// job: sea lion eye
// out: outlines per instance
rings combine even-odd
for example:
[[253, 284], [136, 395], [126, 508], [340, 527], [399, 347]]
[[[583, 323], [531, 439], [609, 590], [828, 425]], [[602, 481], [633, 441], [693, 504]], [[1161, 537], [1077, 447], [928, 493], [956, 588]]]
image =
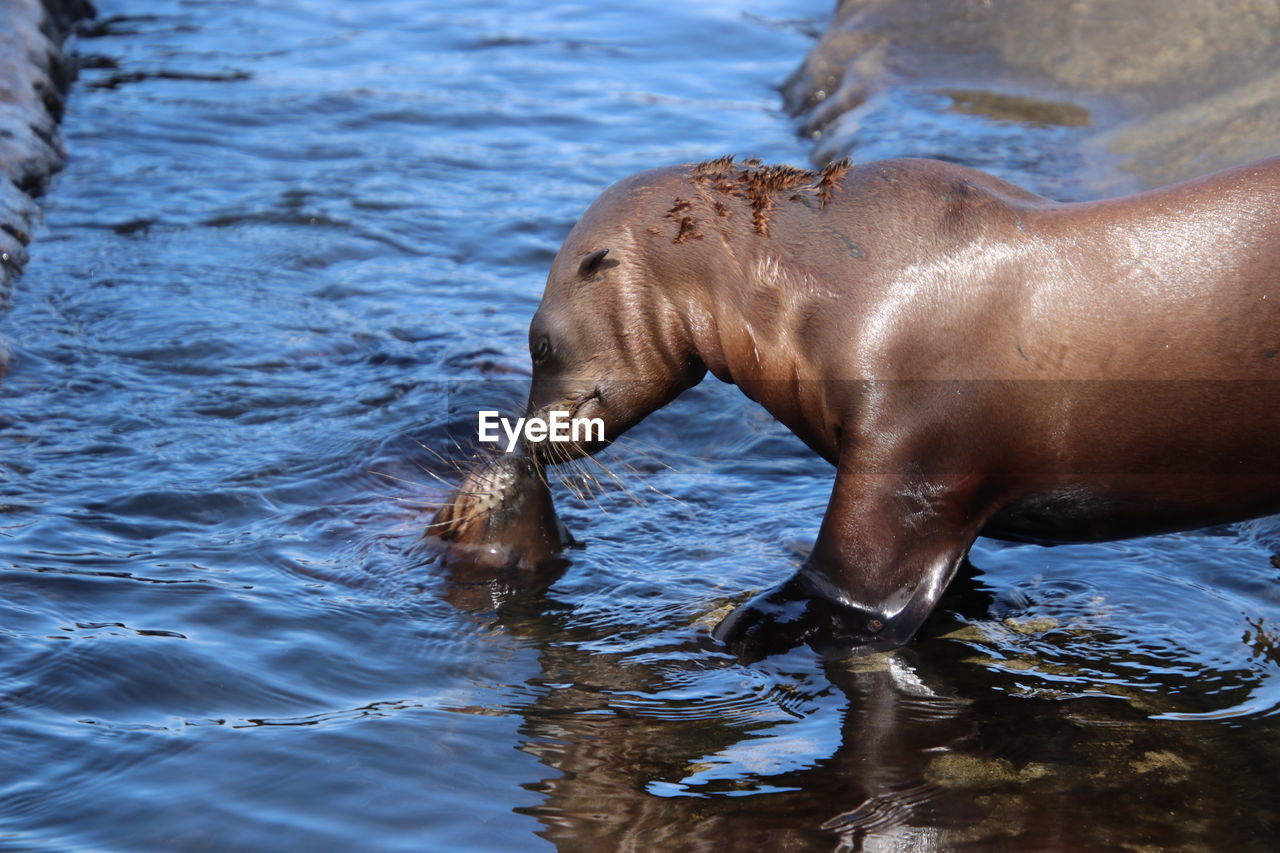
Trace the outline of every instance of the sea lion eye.
[[546, 336], [542, 336], [531, 348], [531, 353], [532, 359], [535, 365], [540, 363], [546, 360], [550, 353], [551, 348], [549, 340]]

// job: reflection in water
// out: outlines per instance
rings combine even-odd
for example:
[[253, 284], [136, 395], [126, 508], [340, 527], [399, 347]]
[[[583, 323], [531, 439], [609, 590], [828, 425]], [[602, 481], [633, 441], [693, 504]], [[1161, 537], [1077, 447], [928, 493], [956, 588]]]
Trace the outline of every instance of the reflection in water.
[[[537, 644], [540, 671], [528, 684], [541, 696], [523, 711], [522, 748], [556, 772], [529, 786], [545, 795], [542, 804], [520, 810], [542, 821], [541, 835], [565, 850], [721, 849], [760, 844], [779, 849], [904, 850], [1003, 849], [1264, 849], [1280, 818], [1265, 788], [1246, 781], [1256, 767], [1275, 766], [1277, 744], [1243, 746], [1225, 729], [1155, 723], [1185, 716], [1187, 697], [1168, 693], [1175, 670], [1212, 677], [1190, 650], [1166, 660], [1120, 635], [1126, 620], [1102, 601], [1097, 587], [1034, 580], [1030, 586], [996, 596], [967, 577], [943, 604], [966, 611], [999, 614], [974, 620], [947, 611], [934, 619], [925, 639], [905, 649], [825, 665], [810, 653], [792, 652], [745, 668], [692, 635], [641, 655], [582, 654], [597, 638], [560, 608], [508, 617], [499, 609], [495, 626]], [[1147, 684], [1121, 688], [1118, 673]], [[1259, 687], [1257, 671], [1237, 677]]]

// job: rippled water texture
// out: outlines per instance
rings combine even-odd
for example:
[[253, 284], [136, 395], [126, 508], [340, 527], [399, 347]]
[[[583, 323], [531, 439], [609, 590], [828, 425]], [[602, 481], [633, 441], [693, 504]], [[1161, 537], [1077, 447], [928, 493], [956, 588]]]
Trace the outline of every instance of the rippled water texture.
[[[1274, 783], [1280, 755], [1280, 591], [1275, 521], [1113, 545], [1048, 549], [978, 543], [973, 570], [920, 641], [901, 651], [837, 666], [801, 650], [742, 667], [706, 642], [707, 628], [733, 604], [791, 572], [815, 534], [832, 480], [829, 468], [730, 387], [707, 384], [653, 418], [604, 458], [625, 484], [588, 501], [558, 490], [560, 514], [580, 541], [566, 570], [499, 585], [444, 572], [415, 545], [458, 438], [467, 436], [481, 400], [510, 406], [524, 394], [525, 330], [556, 247], [582, 209], [610, 181], [644, 167], [731, 152], [802, 163], [807, 154], [772, 89], [801, 59], [830, 4], [816, 0], [708, 0], [680, 3], [185, 2], [102, 0], [102, 18], [125, 15], [77, 44], [87, 61], [64, 127], [72, 159], [46, 202], [47, 218], [1, 331], [15, 357], [0, 389], [0, 849], [356, 850], [863, 849], [1274, 849], [1280, 830]], [[1023, 157], [1040, 130], [992, 122], [970, 158], [965, 135], [954, 139], [955, 158], [990, 165]], [[1041, 159], [1042, 191], [1060, 179]]]

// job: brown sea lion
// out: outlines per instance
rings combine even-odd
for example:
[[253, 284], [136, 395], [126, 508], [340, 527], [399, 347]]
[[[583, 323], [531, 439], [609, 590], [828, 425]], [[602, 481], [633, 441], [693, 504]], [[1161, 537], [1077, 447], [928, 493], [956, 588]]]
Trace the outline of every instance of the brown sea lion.
[[[926, 159], [833, 165], [819, 172], [726, 159], [635, 174], [608, 189], [573, 228], [556, 258], [528, 336], [534, 363], [529, 412], [560, 409], [605, 420], [607, 438], [569, 451], [594, 452], [710, 373], [737, 386], [837, 468], [833, 492], [812, 553], [796, 576], [732, 613], [715, 632], [741, 654], [754, 655], [806, 641], [823, 649], [888, 648], [907, 642], [933, 607], [978, 535], [1045, 544], [1103, 540], [1187, 529], [1280, 511], [1280, 357], [1280, 159], [1271, 159], [1139, 195], [1089, 203], [1055, 203], [976, 170]], [[565, 448], [536, 444], [532, 449], [554, 463]]]
[[558, 560], [560, 552], [572, 540], [556, 513], [544, 473], [536, 460], [521, 454], [507, 454], [489, 459], [472, 469], [436, 513], [426, 529], [426, 535], [442, 553], [445, 564], [483, 570], [536, 569]]

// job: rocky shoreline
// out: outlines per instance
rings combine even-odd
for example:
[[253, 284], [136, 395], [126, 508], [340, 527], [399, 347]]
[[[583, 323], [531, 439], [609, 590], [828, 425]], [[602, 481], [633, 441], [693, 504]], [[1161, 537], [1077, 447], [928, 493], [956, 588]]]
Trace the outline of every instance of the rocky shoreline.
[[40, 212], [35, 200], [44, 192], [52, 175], [62, 166], [64, 155], [58, 127], [64, 108], [65, 94], [76, 73], [75, 60], [63, 52], [63, 44], [75, 21], [94, 16], [94, 8], [84, 0], [0, 0], [0, 309], [8, 303], [13, 280], [28, 258], [26, 249]]

